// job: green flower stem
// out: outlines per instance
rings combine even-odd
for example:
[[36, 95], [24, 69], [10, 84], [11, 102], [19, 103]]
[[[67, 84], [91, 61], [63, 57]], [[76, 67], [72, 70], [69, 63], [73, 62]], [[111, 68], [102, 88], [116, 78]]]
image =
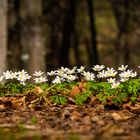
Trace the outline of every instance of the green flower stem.
[[59, 84], [55, 84], [53, 85], [49, 88], [46, 90], [48, 91], [55, 87], [55, 86]]

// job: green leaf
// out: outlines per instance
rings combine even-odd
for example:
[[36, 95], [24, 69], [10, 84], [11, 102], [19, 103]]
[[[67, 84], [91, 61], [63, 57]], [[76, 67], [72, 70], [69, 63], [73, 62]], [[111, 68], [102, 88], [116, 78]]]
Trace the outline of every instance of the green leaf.
[[66, 97], [61, 95], [54, 95], [50, 97], [52, 101], [56, 104], [60, 104], [63, 105], [68, 103], [68, 101]]
[[85, 93], [75, 95], [74, 99], [76, 104], [82, 105], [82, 104], [86, 102], [88, 98], [92, 95], [92, 92], [88, 91], [87, 92], [83, 92]]

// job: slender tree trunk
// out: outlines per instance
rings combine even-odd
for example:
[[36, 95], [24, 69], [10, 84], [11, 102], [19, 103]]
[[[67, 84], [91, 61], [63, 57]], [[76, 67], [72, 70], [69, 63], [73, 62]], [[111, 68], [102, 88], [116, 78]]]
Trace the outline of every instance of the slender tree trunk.
[[[72, 28], [73, 34], [73, 45], [75, 58], [76, 62], [76, 66], [81, 66], [80, 56], [79, 49], [79, 35], [77, 31], [76, 24], [73, 23], [73, 30]], [[74, 15], [72, 16], [75, 16], [75, 21], [76, 23], [77, 13], [77, 7], [78, 1], [75, 1], [74, 8]]]
[[49, 53], [47, 53], [46, 60], [48, 62], [47, 65], [47, 70], [49, 70], [56, 69], [58, 64], [57, 63], [56, 53], [58, 45], [58, 36], [56, 28], [56, 26], [54, 23], [51, 28], [50, 39], [50, 44], [48, 50], [49, 48]]
[[124, 63], [125, 65], [129, 65], [130, 59], [130, 52], [128, 47], [129, 45], [128, 46], [129, 42], [128, 37], [127, 35], [125, 38], [125, 43], [123, 49], [124, 54], [123, 55], [124, 59]]
[[40, 70], [44, 71], [45, 59], [44, 60], [45, 55], [44, 50], [45, 39], [43, 35], [42, 20], [42, 1], [40, 0], [22, 0], [21, 3], [21, 9], [20, 13], [22, 20], [22, 44], [25, 50], [26, 48], [29, 56], [28, 67], [30, 73], [34, 73], [34, 71], [38, 71]]
[[92, 58], [93, 66], [95, 64], [99, 64], [99, 58], [97, 48], [97, 46], [96, 35], [97, 37], [96, 32], [95, 22], [94, 7], [94, 1], [92, 0], [87, 0], [88, 10], [90, 21], [91, 36], [92, 48], [91, 50], [92, 54]]
[[0, 21], [1, 19], [0, 24], [0, 74], [4, 71], [6, 70], [6, 66], [7, 50], [7, 9], [8, 3], [7, 5], [7, 0], [0, 0]]
[[74, 25], [75, 17], [75, 0], [68, 0], [67, 6], [68, 8], [66, 12], [65, 18], [64, 21], [64, 26], [62, 32], [63, 36], [62, 34], [62, 43], [60, 47], [58, 60], [59, 66], [63, 66], [66, 67], [70, 65], [69, 54], [69, 49], [71, 45], [71, 38], [72, 30]]
[[81, 65], [80, 59], [79, 48], [78, 49], [79, 43], [79, 39], [78, 35], [76, 31], [76, 29], [74, 29], [74, 36], [73, 34], [74, 40], [74, 52], [76, 61], [76, 65], [79, 66]]
[[22, 69], [21, 52], [22, 54], [21, 38], [21, 28], [20, 21], [21, 23], [19, 12], [20, 1], [18, 0], [9, 0], [8, 17], [9, 20], [8, 25], [8, 50], [10, 53], [8, 56], [8, 67], [12, 70], [16, 70], [14, 69], [18, 70]]
[[92, 52], [91, 52], [89, 40], [86, 38], [85, 40], [86, 50], [87, 48], [88, 59], [89, 65], [92, 66], [93, 65], [93, 61], [92, 58], [93, 60], [92, 56]]
[[[126, 53], [129, 53], [128, 48], [129, 47], [125, 45], [127, 44], [127, 45], [129, 44], [125, 41], [129, 41], [125, 39], [128, 37], [126, 37], [128, 33], [128, 27], [129, 29], [128, 24], [130, 15], [129, 14], [129, 9], [130, 1], [128, 0], [120, 1], [122, 0], [115, 1], [117, 0], [112, 0], [110, 1], [112, 5], [112, 9], [114, 13], [114, 17], [115, 16], [118, 28], [118, 32], [115, 45], [116, 54], [115, 57], [116, 62], [115, 63], [117, 68], [122, 62], [122, 61], [126, 62], [126, 56], [128, 56], [130, 55]], [[124, 52], [125, 51], [127, 52]]]

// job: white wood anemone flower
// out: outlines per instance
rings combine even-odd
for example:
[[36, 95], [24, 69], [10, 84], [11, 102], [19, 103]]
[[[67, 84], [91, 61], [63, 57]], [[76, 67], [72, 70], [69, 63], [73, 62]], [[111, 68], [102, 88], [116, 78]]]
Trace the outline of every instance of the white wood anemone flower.
[[104, 69], [106, 67], [103, 65], [95, 65], [92, 69], [95, 71], [100, 71]]
[[125, 71], [127, 69], [128, 65], [121, 65], [118, 69], [118, 70], [123, 71]]
[[[79, 77], [84, 79], [87, 81], [95, 81], [95, 78], [104, 78], [104, 82], [105, 81], [111, 84], [112, 87], [116, 87], [118, 85], [118, 81], [120, 84], [121, 82], [123, 83], [127, 81], [131, 78], [136, 78], [137, 74], [138, 76], [137, 72], [132, 70], [128, 69], [128, 65], [121, 65], [117, 70], [119, 71], [117, 71], [113, 68], [109, 68], [103, 69], [106, 67], [103, 65], [96, 65], [92, 68], [90, 68], [96, 72], [94, 73], [90, 71], [85, 71], [85, 66], [82, 66], [78, 68], [76, 66], [71, 69], [62, 67], [58, 69], [53, 71], [47, 72], [47, 76], [45, 76], [43, 71], [35, 71], [32, 75], [32, 76], [27, 73], [24, 69], [20, 71], [16, 72], [14, 72], [10, 70], [5, 71], [0, 77], [0, 83], [4, 82], [8, 80], [16, 80], [20, 83], [24, 85], [26, 85], [28, 79], [29, 80], [33, 76], [34, 83], [40, 83], [47, 82], [48, 80], [47, 78], [48, 77], [51, 76], [53, 77], [49, 79], [51, 83], [56, 84], [57, 84], [61, 83], [65, 81], [68, 82], [72, 82], [79, 78]], [[137, 67], [140, 68], [140, 66]], [[138, 78], [140, 78], [139, 76]], [[52, 79], [54, 80], [50, 80]]]
[[111, 84], [111, 88], [114, 89], [118, 88], [120, 84], [120, 82], [115, 82]]
[[45, 73], [44, 72], [40, 71], [34, 71], [36, 72], [32, 75], [37, 76], [41, 76]]

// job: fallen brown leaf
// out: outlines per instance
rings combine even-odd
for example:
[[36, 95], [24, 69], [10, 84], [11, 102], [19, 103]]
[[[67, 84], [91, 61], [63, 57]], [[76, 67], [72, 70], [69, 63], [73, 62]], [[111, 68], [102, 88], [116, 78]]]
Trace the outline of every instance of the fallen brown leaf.
[[77, 94], [84, 92], [86, 90], [85, 85], [86, 84], [85, 81], [82, 81], [82, 82], [72, 88], [72, 92], [71, 90], [70, 95], [75, 96]]
[[43, 92], [43, 90], [38, 86], [36, 86], [35, 89], [35, 93], [39, 93], [39, 94]]
[[75, 95], [80, 93], [81, 91], [79, 87], [80, 86], [75, 86], [72, 88], [72, 92], [71, 90], [70, 95], [75, 96]]

